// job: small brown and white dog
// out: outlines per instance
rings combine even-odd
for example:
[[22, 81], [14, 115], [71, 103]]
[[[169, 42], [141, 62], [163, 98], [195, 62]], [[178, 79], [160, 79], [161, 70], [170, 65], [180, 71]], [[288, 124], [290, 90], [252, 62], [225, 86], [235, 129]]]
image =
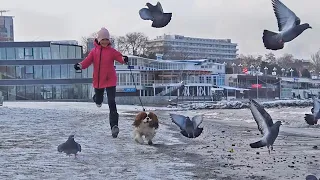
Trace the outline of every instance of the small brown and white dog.
[[137, 143], [144, 144], [143, 135], [147, 141], [148, 141], [149, 146], [153, 144], [152, 140], [154, 137], [156, 133], [156, 129], [160, 128], [159, 127], [158, 117], [153, 113], [151, 112], [148, 113], [144, 112], [140, 112], [136, 117], [134, 121], [133, 126], [135, 126], [134, 131], [134, 139]]

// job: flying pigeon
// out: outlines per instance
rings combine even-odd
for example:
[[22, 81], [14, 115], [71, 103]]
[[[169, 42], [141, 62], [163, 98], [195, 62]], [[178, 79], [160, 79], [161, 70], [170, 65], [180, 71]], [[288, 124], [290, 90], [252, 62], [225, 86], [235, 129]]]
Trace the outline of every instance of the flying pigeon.
[[145, 20], [149, 20], [153, 21], [152, 26], [152, 27], [156, 28], [160, 28], [164, 27], [171, 21], [172, 13], [164, 13], [161, 5], [158, 1], [156, 5], [156, 6], [151, 5], [153, 4], [147, 3], [146, 2], [146, 6], [149, 8], [142, 8], [139, 12], [141, 19]]
[[193, 117], [191, 121], [190, 118], [182, 115], [174, 114], [170, 114], [171, 120], [178, 126], [179, 126], [181, 131], [179, 132], [184, 136], [190, 138], [194, 138], [198, 137], [202, 133], [203, 129], [198, 127], [202, 122], [203, 121], [203, 117], [202, 115], [198, 115]]
[[70, 135], [68, 138], [68, 140], [64, 143], [63, 143], [57, 147], [58, 151], [59, 152], [63, 152], [70, 156], [70, 154], [74, 154], [76, 159], [77, 153], [78, 151], [81, 152], [81, 145], [78, 143], [74, 141], [74, 135]]
[[256, 123], [257, 123], [259, 131], [260, 131], [263, 136], [261, 140], [254, 143], [251, 143], [250, 146], [252, 148], [258, 148], [266, 146], [268, 147], [268, 152], [270, 155], [270, 146], [272, 151], [273, 149], [273, 144], [275, 141], [279, 133], [279, 128], [281, 124], [281, 121], [276, 121], [278, 122], [274, 123], [271, 117], [265, 110], [263, 106], [262, 106], [252, 99], [250, 99], [250, 109]]
[[306, 178], [306, 180], [318, 180], [318, 178], [313, 175], [308, 175]]
[[305, 117], [304, 118], [307, 124], [312, 125], [313, 125], [317, 124], [318, 120], [319, 118], [320, 120], [320, 100], [313, 96], [313, 108], [311, 109], [311, 113], [313, 114], [305, 114]]
[[278, 23], [279, 33], [273, 32], [268, 30], [264, 30], [262, 40], [263, 38], [264, 47], [265, 45], [266, 49], [275, 50], [283, 49], [284, 48], [284, 44], [285, 42], [289, 42], [296, 38], [297, 37], [304, 31], [309, 28], [312, 29], [312, 27], [307, 23], [301, 24], [300, 26], [300, 18], [296, 16], [294, 12], [293, 12], [287, 7], [279, 0], [272, 0], [273, 8]]

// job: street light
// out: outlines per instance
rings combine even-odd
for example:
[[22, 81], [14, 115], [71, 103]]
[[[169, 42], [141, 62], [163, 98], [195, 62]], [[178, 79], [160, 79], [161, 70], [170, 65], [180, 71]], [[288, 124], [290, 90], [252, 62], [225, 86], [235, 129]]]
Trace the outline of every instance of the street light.
[[234, 66], [236, 66], [236, 64], [234, 63], [231, 64], [233, 70], [233, 74], [235, 74], [234, 71]]
[[250, 66], [251, 72], [252, 76], [253, 74], [254, 66], [252, 65]]
[[292, 78], [293, 76], [293, 71], [295, 71], [291, 68], [290, 70], [291, 76]]
[[284, 68], [281, 69], [282, 73], [282, 76], [284, 76], [285, 70]]
[[273, 69], [274, 74], [276, 75], [277, 68], [275, 66]]
[[267, 75], [268, 67], [266, 67], [264, 68], [265, 72], [265, 75]]
[[256, 91], [257, 95], [257, 100], [259, 98], [258, 95], [258, 86], [259, 82], [258, 77], [259, 74], [257, 73], [259, 73], [261, 68], [260, 67], [259, 65], [257, 68], [258, 71], [256, 73], [256, 87], [257, 93]]
[[241, 62], [238, 66], [240, 68], [239, 73], [239, 75], [242, 71], [243, 64], [242, 66]]

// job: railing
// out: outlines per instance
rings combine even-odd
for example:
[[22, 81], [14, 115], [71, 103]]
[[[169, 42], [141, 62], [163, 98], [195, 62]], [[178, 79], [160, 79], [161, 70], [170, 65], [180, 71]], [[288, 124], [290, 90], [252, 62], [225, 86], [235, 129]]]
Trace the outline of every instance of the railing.
[[180, 89], [180, 88], [184, 87], [184, 84], [186, 83], [183, 82], [178, 83], [181, 85], [179, 86], [170, 86], [167, 90], [167, 88], [156, 95], [157, 96], [164, 96], [175, 91], [176, 90]]

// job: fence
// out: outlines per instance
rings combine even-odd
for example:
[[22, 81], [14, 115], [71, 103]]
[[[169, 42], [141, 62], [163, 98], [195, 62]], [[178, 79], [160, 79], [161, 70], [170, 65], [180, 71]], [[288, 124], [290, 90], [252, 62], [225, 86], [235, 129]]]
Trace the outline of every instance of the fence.
[[[155, 105], [166, 105], [170, 104], [170, 100], [178, 98], [174, 96], [169, 97], [167, 96], [142, 96], [140, 97], [143, 104], [144, 105], [150, 105], [148, 106]], [[120, 105], [140, 105], [139, 96], [124, 96], [120, 97], [116, 97], [116, 103]], [[104, 103], [107, 103], [107, 98], [105, 98], [104, 101]]]

